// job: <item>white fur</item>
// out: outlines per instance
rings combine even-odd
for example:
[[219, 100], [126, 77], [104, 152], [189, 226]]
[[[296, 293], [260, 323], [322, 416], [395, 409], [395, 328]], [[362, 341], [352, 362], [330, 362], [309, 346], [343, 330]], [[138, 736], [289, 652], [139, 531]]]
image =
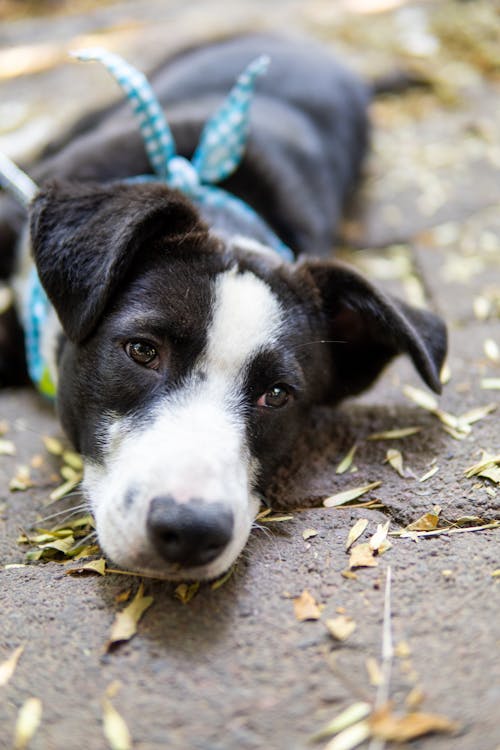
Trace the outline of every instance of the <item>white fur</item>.
[[[137, 425], [129, 419], [108, 418], [105, 441], [105, 466], [90, 465], [86, 467], [84, 486], [95, 514], [99, 538], [106, 553], [124, 567], [163, 577], [210, 579], [224, 572], [235, 560], [245, 545], [259, 502], [251, 487], [259, 466], [250, 454], [247, 442], [242, 387], [246, 370], [253, 357], [264, 347], [272, 346], [282, 326], [283, 318], [278, 300], [265, 283], [250, 273], [238, 274], [236, 268], [219, 276], [216, 283], [213, 315], [207, 338], [207, 346], [184, 386], [166, 398], [155, 410], [147, 424]], [[232, 539], [220, 556], [205, 566], [181, 570], [162, 561], [151, 547], [146, 532], [146, 521], [151, 501], [154, 497], [172, 495], [180, 504], [196, 498], [204, 502], [222, 503], [233, 512], [234, 526]], [[135, 497], [129, 508], [125, 507], [125, 497], [129, 491], [135, 491]]]

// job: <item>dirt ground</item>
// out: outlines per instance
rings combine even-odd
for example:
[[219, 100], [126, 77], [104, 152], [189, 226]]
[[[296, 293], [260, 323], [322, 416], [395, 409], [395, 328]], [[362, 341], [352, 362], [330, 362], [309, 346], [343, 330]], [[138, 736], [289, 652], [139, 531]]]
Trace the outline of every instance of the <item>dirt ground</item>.
[[[373, 3], [393, 10], [368, 14], [368, 0], [241, 2], [155, 0], [101, 4], [90, 14], [91, 3], [23, 3], [3, 0], [0, 30], [0, 148], [16, 159], [29, 159], [81, 113], [117, 95], [108, 78], [96, 67], [66, 62], [65, 50], [91, 42], [105, 44], [146, 69], [188, 41], [251, 27], [305, 32], [321, 38], [369, 79], [401, 68], [419, 77], [424, 85], [391, 97], [379, 97], [373, 102], [373, 148], [360, 195], [337, 252], [392, 291], [442, 313], [450, 327], [449, 373], [436, 415], [404, 394], [404, 385], [421, 387], [408, 362], [398, 361], [369, 393], [335, 411], [318, 410], [272, 494], [277, 519], [255, 531], [232, 576], [217, 589], [205, 584], [184, 604], [175, 585], [146, 580], [144, 592], [155, 600], [139, 622], [137, 636], [106, 653], [113, 618], [140, 586], [137, 578], [115, 574], [68, 577], [66, 570], [79, 564], [65, 558], [26, 564], [27, 545], [17, 543], [20, 534], [54, 526], [60, 517], [46, 518], [80, 500], [76, 496], [49, 504], [61, 461], [47, 452], [42, 437], [61, 435], [53, 412], [30, 390], [0, 393], [3, 442], [0, 446], [0, 748], [11, 748], [20, 708], [33, 696], [41, 700], [43, 716], [28, 746], [33, 750], [72, 750], [133, 747], [137, 750], [301, 750], [328, 746], [329, 738], [313, 743], [310, 737], [350, 705], [362, 701], [381, 707], [375, 668], [382, 666], [382, 624], [391, 625], [394, 647], [389, 694], [395, 714], [422, 712], [442, 715], [457, 725], [453, 732], [422, 737], [409, 743], [416, 750], [500, 750], [500, 498], [498, 461], [485, 475], [464, 476], [485, 452], [499, 456], [500, 311], [500, 18], [492, 2]], [[380, 524], [389, 521], [391, 548], [369, 561], [377, 565], [350, 570], [345, 538], [356, 520], [369, 521], [360, 542], [367, 542]], [[132, 742], [105, 739], [102, 711], [109, 701], [125, 720]], [[324, 497], [380, 480], [381, 485], [347, 506], [323, 508]], [[312, 621], [297, 620], [294, 601], [306, 589], [320, 607]], [[397, 535], [409, 524], [433, 511], [438, 533]], [[331, 637], [325, 621], [342, 616], [356, 628], [343, 641]], [[25, 647], [11, 679], [2, 687], [2, 665], [20, 645]], [[421, 430], [405, 438], [368, 440], [371, 434], [415, 426]], [[401, 452], [405, 477], [385, 461], [390, 449]], [[358, 447], [351, 466], [341, 475], [336, 468], [354, 444]], [[378, 750], [386, 743], [373, 737], [358, 746]], [[45, 11], [40, 17], [24, 16], [26, 8]], [[387, 569], [393, 578], [390, 599], [386, 594]]]

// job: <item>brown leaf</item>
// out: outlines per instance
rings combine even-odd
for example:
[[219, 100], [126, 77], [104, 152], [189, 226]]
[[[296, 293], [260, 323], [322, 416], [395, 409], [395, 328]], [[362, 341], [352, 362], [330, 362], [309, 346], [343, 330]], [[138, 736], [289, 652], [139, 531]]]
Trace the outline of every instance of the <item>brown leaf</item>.
[[435, 510], [425, 514], [420, 517], [415, 521], [409, 524], [405, 529], [409, 531], [427, 531], [436, 529], [438, 525], [439, 521], [439, 514]]
[[436, 714], [418, 713], [411, 713], [401, 716], [396, 716], [386, 708], [373, 713], [369, 721], [373, 735], [378, 738], [386, 741], [401, 742], [406, 742], [430, 733], [444, 733], [455, 732], [458, 728], [456, 723], [452, 722], [444, 716]]
[[76, 575], [86, 573], [94, 573], [103, 576], [106, 574], [106, 561], [103, 557], [101, 559], [90, 561], [76, 568], [71, 568], [65, 571], [67, 575]]
[[179, 584], [176, 588], [174, 592], [175, 597], [180, 600], [183, 604], [187, 604], [191, 601], [198, 591], [199, 587], [199, 580], [190, 584], [184, 583]]
[[110, 638], [106, 646], [106, 651], [115, 644], [122, 641], [128, 641], [136, 634], [138, 623], [143, 615], [153, 602], [153, 597], [149, 596], [144, 596], [144, 585], [141, 583], [135, 596], [131, 603], [120, 612], [116, 614], [111, 630]]
[[369, 543], [362, 543], [352, 548], [349, 561], [349, 568], [351, 569], [357, 567], [374, 567], [378, 565], [378, 559], [374, 557], [374, 552], [370, 547]]
[[310, 620], [318, 620], [321, 616], [321, 610], [312, 595], [305, 589], [300, 596], [293, 599], [294, 612], [296, 619], [300, 622]]

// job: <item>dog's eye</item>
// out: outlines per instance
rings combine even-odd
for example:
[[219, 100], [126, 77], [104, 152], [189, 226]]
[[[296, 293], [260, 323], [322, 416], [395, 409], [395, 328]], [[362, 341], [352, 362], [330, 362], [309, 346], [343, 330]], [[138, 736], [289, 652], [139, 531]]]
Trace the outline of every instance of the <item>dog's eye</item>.
[[257, 402], [257, 405], [269, 408], [278, 409], [284, 407], [289, 401], [291, 397], [291, 392], [284, 384], [277, 384], [270, 388], [265, 393], [261, 395]]
[[125, 349], [127, 354], [132, 360], [141, 365], [155, 370], [159, 364], [159, 356], [156, 347], [148, 341], [140, 340], [126, 342]]

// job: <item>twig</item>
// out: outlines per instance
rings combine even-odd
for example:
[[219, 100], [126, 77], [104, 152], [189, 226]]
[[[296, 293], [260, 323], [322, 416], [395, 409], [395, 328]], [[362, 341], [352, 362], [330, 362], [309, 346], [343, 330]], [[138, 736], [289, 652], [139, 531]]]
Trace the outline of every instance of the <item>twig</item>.
[[[374, 710], [375, 712], [388, 702], [389, 698], [393, 656], [394, 654], [391, 623], [391, 580], [392, 576], [391, 567], [387, 567], [384, 603], [384, 611], [382, 641], [382, 680], [378, 688], [375, 701]], [[385, 746], [385, 741], [378, 738], [372, 738], [370, 742], [368, 750], [384, 750]]]

